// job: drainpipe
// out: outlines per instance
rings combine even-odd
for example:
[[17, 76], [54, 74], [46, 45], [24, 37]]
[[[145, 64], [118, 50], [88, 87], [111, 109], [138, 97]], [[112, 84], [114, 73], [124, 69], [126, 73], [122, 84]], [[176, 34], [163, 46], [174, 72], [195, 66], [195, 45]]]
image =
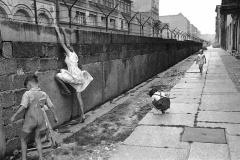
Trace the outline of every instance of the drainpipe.
[[59, 0], [57, 0], [55, 1], [56, 5], [55, 4], [56, 9], [55, 7], [56, 13], [56, 24], [59, 25], [60, 17], [59, 13], [60, 3], [59, 5]]
[[37, 12], [37, 4], [36, 0], [34, 0], [34, 5], [35, 19], [35, 23], [38, 24], [38, 20], [37, 15], [38, 17]]

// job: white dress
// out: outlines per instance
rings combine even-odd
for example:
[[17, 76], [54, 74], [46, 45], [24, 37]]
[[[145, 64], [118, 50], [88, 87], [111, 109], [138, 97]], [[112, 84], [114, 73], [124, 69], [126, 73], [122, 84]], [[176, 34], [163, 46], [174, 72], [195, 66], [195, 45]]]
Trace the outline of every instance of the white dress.
[[205, 55], [203, 54], [198, 54], [198, 56], [196, 62], [196, 63], [200, 65], [204, 65], [206, 62]]
[[67, 63], [68, 70], [64, 69], [61, 69], [61, 72], [57, 74], [58, 77], [65, 82], [71, 85], [76, 91], [77, 92], [81, 92], [86, 89], [86, 88], [90, 83], [93, 79], [93, 78], [88, 72], [83, 70], [83, 71], [79, 69], [78, 64], [78, 57], [75, 52], [70, 52], [68, 56], [66, 56], [65, 61], [66, 65]]
[[158, 101], [163, 97], [167, 97], [167, 94], [163, 92], [158, 92], [160, 91], [156, 92], [155, 92], [151, 98], [153, 102], [154, 100]]

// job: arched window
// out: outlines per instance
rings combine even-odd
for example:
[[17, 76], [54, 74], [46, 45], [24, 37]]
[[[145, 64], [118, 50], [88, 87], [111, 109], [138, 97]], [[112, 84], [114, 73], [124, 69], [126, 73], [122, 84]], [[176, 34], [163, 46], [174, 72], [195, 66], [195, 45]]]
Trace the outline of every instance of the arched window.
[[4, 9], [0, 7], [0, 19], [6, 19], [8, 17], [7, 14]]
[[32, 22], [31, 18], [27, 11], [24, 10], [24, 9], [20, 9], [14, 14], [13, 19], [21, 22]]
[[41, 25], [50, 25], [51, 23], [50, 19], [46, 14], [42, 13], [41, 12], [38, 16], [38, 23]]

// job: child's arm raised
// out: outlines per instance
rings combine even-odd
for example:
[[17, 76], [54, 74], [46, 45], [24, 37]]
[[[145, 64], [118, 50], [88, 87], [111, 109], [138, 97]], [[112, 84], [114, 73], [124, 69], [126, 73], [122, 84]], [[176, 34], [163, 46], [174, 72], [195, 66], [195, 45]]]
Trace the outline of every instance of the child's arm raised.
[[[69, 52], [71, 52], [67, 47], [64, 42], [64, 40], [60, 32], [59, 27], [55, 25], [55, 29], [56, 31], [61, 45], [64, 49], [66, 53], [65, 52], [66, 56], [69, 56]], [[65, 34], [65, 33], [64, 32], [64, 34]]]

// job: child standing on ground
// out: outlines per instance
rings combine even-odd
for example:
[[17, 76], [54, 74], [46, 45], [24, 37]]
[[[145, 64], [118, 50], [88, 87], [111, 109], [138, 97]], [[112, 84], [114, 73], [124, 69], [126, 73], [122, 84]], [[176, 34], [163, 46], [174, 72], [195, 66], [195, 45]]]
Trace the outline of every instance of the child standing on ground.
[[149, 91], [149, 95], [152, 99], [152, 103], [155, 108], [155, 109], [159, 111], [159, 110], [163, 113], [161, 114], [165, 114], [165, 111], [170, 108], [170, 100], [169, 95], [166, 94], [166, 93], [159, 91], [155, 88], [153, 88], [153, 89]]
[[203, 55], [203, 50], [201, 49], [199, 54], [198, 55], [196, 59], [196, 64], [200, 65], [199, 66], [200, 73], [201, 73], [202, 75], [203, 69], [204, 64], [206, 64], [206, 58], [204, 54]]
[[[35, 133], [35, 141], [39, 156], [39, 160], [43, 160], [42, 153], [42, 149], [40, 133], [42, 131], [46, 131], [46, 123], [44, 117], [43, 111], [40, 109], [45, 106], [44, 105], [48, 106], [48, 107], [52, 113], [53, 113], [55, 122], [59, 122], [56, 116], [56, 114], [53, 108], [53, 105], [48, 95], [39, 88], [38, 81], [38, 77], [35, 75], [31, 75], [27, 77], [26, 78], [24, 84], [28, 91], [26, 91], [23, 95], [20, 107], [16, 113], [12, 116], [11, 121], [14, 122], [16, 118], [16, 116], [25, 110], [25, 113], [23, 125], [21, 136], [22, 159], [22, 160], [26, 160], [27, 144], [27, 138], [31, 133]], [[44, 98], [46, 104], [41, 104], [41, 103]]]

